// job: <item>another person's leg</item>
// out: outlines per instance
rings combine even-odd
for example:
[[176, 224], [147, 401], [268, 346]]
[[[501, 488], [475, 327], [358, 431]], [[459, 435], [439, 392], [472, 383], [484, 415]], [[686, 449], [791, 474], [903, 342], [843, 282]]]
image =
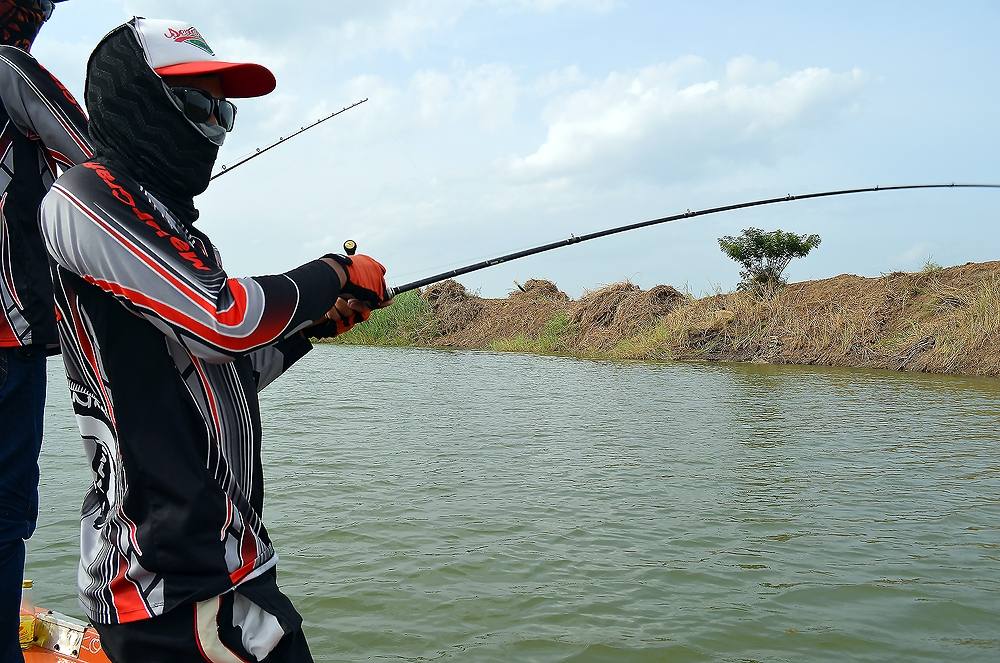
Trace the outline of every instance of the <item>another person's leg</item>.
[[20, 538], [0, 543], [0, 661], [7, 663], [14, 663], [22, 660], [18, 639], [19, 610], [25, 553], [24, 542]]
[[4, 662], [21, 660], [17, 636], [24, 563], [24, 542], [34, 531], [37, 515], [38, 457], [41, 444], [45, 388], [45, 354], [40, 350], [0, 348], [0, 654]]

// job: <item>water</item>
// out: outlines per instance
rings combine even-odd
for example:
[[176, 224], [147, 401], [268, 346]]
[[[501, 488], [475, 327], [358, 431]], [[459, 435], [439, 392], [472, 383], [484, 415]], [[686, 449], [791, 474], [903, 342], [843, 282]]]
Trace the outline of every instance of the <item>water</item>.
[[[831, 369], [704, 364], [622, 364], [512, 355], [327, 347], [319, 347], [264, 393], [266, 520], [281, 557], [278, 580], [303, 614], [313, 651], [318, 661], [1000, 661], [1000, 381]], [[74, 615], [77, 514], [88, 476], [57, 360], [51, 362], [40, 528], [29, 546], [29, 571], [39, 603]]]

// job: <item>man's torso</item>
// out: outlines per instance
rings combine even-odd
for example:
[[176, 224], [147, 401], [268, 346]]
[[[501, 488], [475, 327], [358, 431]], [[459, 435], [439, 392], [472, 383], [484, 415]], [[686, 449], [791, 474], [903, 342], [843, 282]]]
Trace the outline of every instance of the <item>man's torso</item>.
[[[110, 294], [115, 284], [96, 284], [53, 263], [52, 271], [64, 363], [94, 482], [86, 497], [81, 522], [81, 599], [91, 619], [100, 623], [128, 622], [157, 615], [179, 605], [215, 596], [274, 565], [274, 553], [262, 522], [263, 482], [260, 461], [260, 421], [253, 367], [247, 356], [213, 364], [198, 357], [180, 340], [165, 333]], [[42, 213], [54, 214], [62, 228], [71, 229], [75, 223], [99, 223], [116, 243], [155, 261], [141, 240], [142, 232], [165, 232], [196, 248], [196, 258], [215, 268], [218, 257], [207, 238], [180, 223], [138, 185], [121, 174], [88, 164], [71, 169], [57, 184]], [[156, 292], [166, 284], [157, 280], [138, 288], [147, 294], [149, 307], [162, 306]], [[101, 246], [81, 245], [66, 250], [101, 251]]]

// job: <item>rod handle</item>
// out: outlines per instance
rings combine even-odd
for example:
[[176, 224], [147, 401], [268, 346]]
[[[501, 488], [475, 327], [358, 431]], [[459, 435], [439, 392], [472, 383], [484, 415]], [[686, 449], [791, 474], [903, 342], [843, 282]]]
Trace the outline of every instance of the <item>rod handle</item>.
[[[358, 246], [355, 240], [346, 240], [343, 245], [344, 250], [346, 255], [351, 256], [356, 254]], [[397, 294], [395, 288], [387, 287], [386, 292], [386, 301], [390, 300]]]

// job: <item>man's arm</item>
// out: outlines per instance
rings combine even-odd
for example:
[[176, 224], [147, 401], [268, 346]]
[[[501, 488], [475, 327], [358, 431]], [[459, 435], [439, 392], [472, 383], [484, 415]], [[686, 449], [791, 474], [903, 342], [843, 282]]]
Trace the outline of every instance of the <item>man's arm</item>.
[[258, 392], [262, 390], [286, 371], [312, 348], [312, 343], [301, 334], [295, 334], [274, 344], [257, 350], [249, 355], [253, 366], [253, 373]]
[[87, 131], [87, 117], [68, 90], [27, 52], [12, 46], [0, 46], [0, 99], [12, 121], [19, 131], [30, 138], [41, 140], [51, 158], [67, 169], [92, 157], [93, 152]]
[[[305, 329], [298, 334], [270, 346], [254, 352], [250, 356], [254, 366], [254, 375], [259, 392], [287, 370], [297, 361], [312, 349], [311, 338], [333, 338], [348, 331], [356, 325], [367, 320], [372, 312], [370, 305], [356, 298], [356, 293], [351, 293], [353, 282], [344, 287], [335, 304], [318, 323]], [[373, 276], [380, 278], [379, 274], [383, 272], [380, 264], [370, 261], [375, 270]], [[324, 256], [323, 260], [338, 270], [338, 263]], [[392, 301], [381, 301], [378, 308], [390, 305]], [[360, 255], [359, 259], [369, 258]], [[383, 289], [380, 298], [385, 294]]]
[[123, 186], [104, 166], [89, 162], [67, 174], [42, 201], [41, 228], [50, 255], [60, 266], [117, 298], [121, 303], [204, 360], [224, 362], [292, 338], [319, 319], [334, 305], [347, 276], [322, 260], [314, 260], [283, 274], [233, 279], [197, 245], [180, 236], [136, 188]]

